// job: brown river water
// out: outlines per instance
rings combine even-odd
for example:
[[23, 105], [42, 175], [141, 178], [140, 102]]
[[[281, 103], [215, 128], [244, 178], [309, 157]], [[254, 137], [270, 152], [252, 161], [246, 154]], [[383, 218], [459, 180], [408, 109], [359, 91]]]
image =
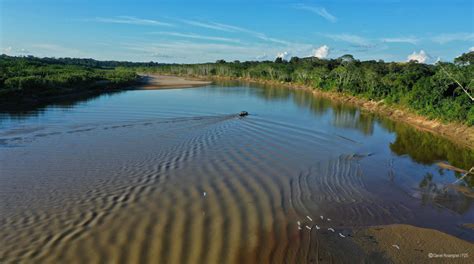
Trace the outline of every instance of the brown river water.
[[[437, 162], [447, 162], [463, 170], [474, 166], [474, 152], [452, 144], [444, 139], [360, 110], [315, 97], [307, 92], [283, 88], [240, 85], [212, 85], [207, 87], [167, 90], [127, 91], [25, 111], [0, 113], [0, 263], [63, 263], [306, 263], [321, 255], [321, 251], [345, 254], [338, 246], [338, 240], [350, 239], [351, 229], [359, 227], [400, 223], [436, 229], [468, 241], [474, 241], [474, 231], [462, 227], [463, 223], [474, 223], [474, 177], [467, 177], [451, 186], [463, 173], [440, 168]], [[244, 109], [251, 114], [241, 119], [235, 114]]]

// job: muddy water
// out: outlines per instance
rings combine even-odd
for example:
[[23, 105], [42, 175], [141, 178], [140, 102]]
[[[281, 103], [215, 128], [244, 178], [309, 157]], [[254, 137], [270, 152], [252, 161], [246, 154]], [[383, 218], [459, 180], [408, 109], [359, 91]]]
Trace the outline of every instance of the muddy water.
[[[353, 260], [361, 256], [352, 256], [344, 244], [353, 227], [398, 223], [434, 228], [469, 241], [474, 241], [474, 232], [461, 226], [474, 220], [473, 176], [450, 185], [463, 174], [438, 167], [436, 163], [442, 160], [465, 170], [474, 166], [474, 152], [450, 144], [445, 140], [361, 111], [355, 108], [332, 103], [304, 92], [279, 88], [218, 85], [199, 88], [146, 91], [131, 91], [19, 113], [3, 113], [0, 118], [0, 262], [115, 263], [264, 263]], [[246, 109], [250, 115], [242, 119], [234, 114]]]

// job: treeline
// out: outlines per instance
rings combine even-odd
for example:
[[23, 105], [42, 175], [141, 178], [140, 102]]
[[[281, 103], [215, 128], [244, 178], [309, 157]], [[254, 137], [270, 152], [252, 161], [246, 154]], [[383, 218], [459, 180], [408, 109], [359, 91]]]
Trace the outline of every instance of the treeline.
[[[317, 89], [340, 92], [363, 97], [374, 100], [382, 100], [386, 103], [406, 107], [422, 115], [447, 121], [461, 122], [470, 126], [474, 125], [474, 105], [467, 94], [463, 91], [457, 82], [468, 89], [474, 85], [474, 51], [456, 58], [454, 63], [438, 63], [434, 65], [421, 64], [413, 61], [405, 63], [376, 61], [359, 61], [349, 54], [336, 59], [300, 58], [294, 57], [289, 61], [282, 60], [258, 62], [226, 62], [221, 60], [214, 63], [178, 65], [178, 64], [161, 65], [157, 67], [139, 67], [138, 71], [178, 75], [196, 76], [225, 77], [275, 81], [308, 86]], [[473, 88], [469, 92], [474, 95]]]
[[[90, 58], [56, 58], [48, 57], [40, 58], [32, 56], [26, 56], [24, 57], [18, 57], [25, 59], [30, 62], [35, 63], [49, 64], [62, 65], [69, 65], [82, 66], [94, 68], [105, 68], [128, 67], [149, 67], [161, 65], [159, 63], [151, 61], [152, 62], [140, 62], [118, 61], [101, 61]], [[4, 55], [0, 55], [0, 60], [7, 59], [12, 57], [2, 54]]]
[[[98, 90], [102, 89], [107, 90], [114, 89], [131, 84], [136, 81], [138, 77], [136, 73], [132, 68], [120, 67], [110, 69], [106, 69], [86, 66], [73, 64], [75, 59], [43, 59], [32, 57], [13, 57], [2, 55], [0, 57], [0, 101], [20, 101], [26, 99], [36, 99], [47, 96], [51, 96], [79, 92], [83, 92]], [[76, 59], [81, 62], [84, 59]], [[111, 65], [106, 62], [104, 65]]]

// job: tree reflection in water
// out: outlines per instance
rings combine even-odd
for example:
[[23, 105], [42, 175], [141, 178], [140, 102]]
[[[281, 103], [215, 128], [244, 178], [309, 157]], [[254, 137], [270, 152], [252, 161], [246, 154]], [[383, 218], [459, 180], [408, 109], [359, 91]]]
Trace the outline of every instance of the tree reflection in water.
[[473, 198], [468, 195], [465, 195], [452, 186], [440, 184], [434, 181], [434, 175], [431, 173], [426, 173], [419, 185], [419, 192], [416, 193], [419, 197], [423, 204], [435, 204], [451, 210], [460, 214], [467, 213], [473, 202]]

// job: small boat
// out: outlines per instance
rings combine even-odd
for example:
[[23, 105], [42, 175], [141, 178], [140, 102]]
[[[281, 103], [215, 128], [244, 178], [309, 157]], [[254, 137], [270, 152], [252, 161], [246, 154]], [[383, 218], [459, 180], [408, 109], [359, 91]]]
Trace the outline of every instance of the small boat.
[[248, 112], [246, 111], [241, 111], [239, 114], [240, 117], [243, 117], [248, 115]]

